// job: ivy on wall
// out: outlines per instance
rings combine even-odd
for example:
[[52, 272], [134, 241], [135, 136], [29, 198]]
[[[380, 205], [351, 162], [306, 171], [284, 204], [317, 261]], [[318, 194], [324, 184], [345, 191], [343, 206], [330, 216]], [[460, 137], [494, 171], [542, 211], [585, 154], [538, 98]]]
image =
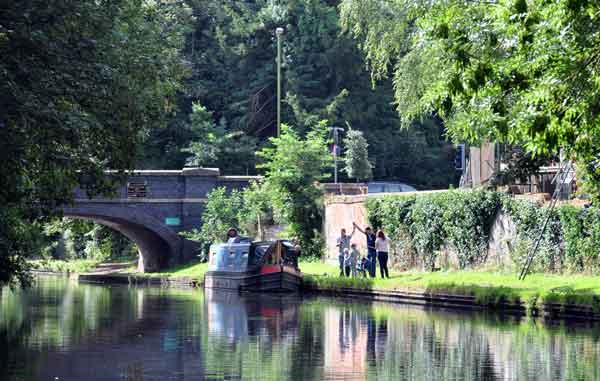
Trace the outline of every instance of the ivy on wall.
[[563, 205], [550, 212], [549, 208], [527, 200], [517, 200], [498, 192], [482, 190], [452, 190], [446, 192], [377, 197], [368, 199], [366, 205], [370, 222], [374, 227], [384, 229], [394, 242], [395, 251], [392, 256], [393, 261], [403, 268], [421, 266], [432, 271], [435, 267], [438, 253], [444, 248], [448, 248], [456, 255], [459, 269], [472, 268], [486, 263], [491, 228], [499, 211], [506, 213], [515, 223], [516, 233], [509, 256], [516, 268], [520, 268], [540, 234], [544, 222], [551, 212], [550, 218], [535, 257], [534, 270], [541, 272], [581, 272], [596, 273], [600, 271], [600, 251], [597, 244], [600, 240], [600, 210]]

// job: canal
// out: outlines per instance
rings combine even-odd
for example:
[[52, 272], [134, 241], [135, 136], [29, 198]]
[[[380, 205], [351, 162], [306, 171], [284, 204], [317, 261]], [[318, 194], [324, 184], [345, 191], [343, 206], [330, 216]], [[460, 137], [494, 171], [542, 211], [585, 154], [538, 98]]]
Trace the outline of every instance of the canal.
[[62, 278], [40, 278], [33, 288], [25, 291], [2, 289], [0, 296], [0, 380], [265, 380], [417, 380], [536, 379], [543, 380], [600, 379], [600, 328], [591, 324], [558, 322], [552, 323], [487, 314], [426, 309], [401, 305], [322, 298], [281, 297], [265, 295], [240, 295], [223, 292], [79, 284]]

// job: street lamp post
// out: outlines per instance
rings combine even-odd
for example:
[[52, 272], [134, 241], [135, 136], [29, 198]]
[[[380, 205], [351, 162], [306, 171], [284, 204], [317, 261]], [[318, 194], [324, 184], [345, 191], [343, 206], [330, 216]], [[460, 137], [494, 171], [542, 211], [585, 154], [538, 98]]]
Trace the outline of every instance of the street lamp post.
[[334, 164], [334, 183], [336, 184], [338, 183], [337, 164], [337, 152], [339, 145], [338, 131], [339, 132], [344, 132], [344, 129], [339, 127], [331, 127], [333, 132], [334, 140], [333, 150]]
[[281, 127], [281, 44], [282, 36], [284, 32], [284, 29], [280, 27], [276, 28], [277, 46], [277, 137], [281, 136], [280, 135]]

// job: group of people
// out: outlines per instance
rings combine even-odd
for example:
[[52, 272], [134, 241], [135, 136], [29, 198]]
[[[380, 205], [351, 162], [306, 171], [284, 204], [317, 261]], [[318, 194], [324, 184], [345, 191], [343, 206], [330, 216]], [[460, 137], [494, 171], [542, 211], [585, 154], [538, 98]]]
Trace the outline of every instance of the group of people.
[[[340, 237], [336, 240], [339, 251], [340, 276], [344, 276], [348, 277], [361, 275], [366, 277], [367, 273], [372, 277], [376, 277], [376, 265], [378, 261], [382, 278], [389, 278], [388, 261], [388, 255], [391, 241], [380, 228], [375, 234], [370, 227], [366, 227], [363, 231], [354, 221], [352, 233], [348, 235], [345, 229], [341, 229]], [[360, 256], [356, 243], [350, 242], [356, 231], [357, 230], [366, 236], [367, 256]]]

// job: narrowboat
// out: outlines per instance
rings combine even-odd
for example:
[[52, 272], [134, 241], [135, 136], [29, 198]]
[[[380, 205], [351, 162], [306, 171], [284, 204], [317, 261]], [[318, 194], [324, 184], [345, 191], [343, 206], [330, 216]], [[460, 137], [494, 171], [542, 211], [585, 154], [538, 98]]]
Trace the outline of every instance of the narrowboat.
[[295, 292], [299, 290], [302, 282], [302, 274], [298, 266], [298, 251], [291, 242], [283, 240], [273, 241], [247, 242], [214, 244], [210, 247], [209, 256], [209, 265], [204, 284], [206, 288], [216, 288], [243, 291], [272, 292]]

